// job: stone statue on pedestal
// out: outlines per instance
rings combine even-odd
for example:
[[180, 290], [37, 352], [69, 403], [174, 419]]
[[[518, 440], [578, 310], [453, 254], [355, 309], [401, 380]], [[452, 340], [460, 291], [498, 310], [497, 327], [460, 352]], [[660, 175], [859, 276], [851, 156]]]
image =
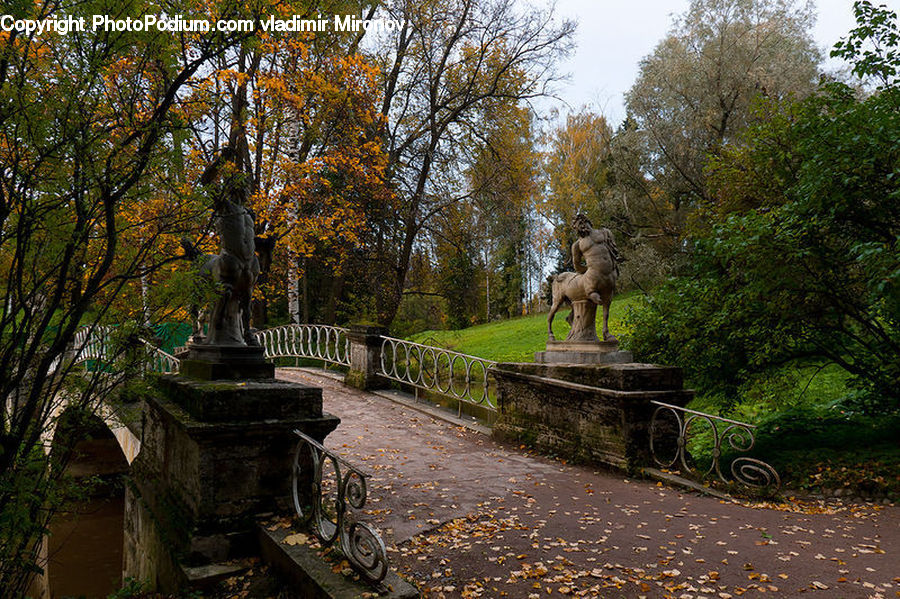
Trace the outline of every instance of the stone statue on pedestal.
[[[255, 250], [255, 231], [253, 215], [245, 205], [248, 193], [245, 186], [236, 174], [232, 174], [214, 191], [213, 204], [220, 248], [219, 255], [205, 256], [199, 270], [201, 276], [210, 278], [218, 286], [219, 294], [208, 311], [208, 333], [204, 336], [195, 323], [192, 341], [195, 345], [237, 346], [259, 345], [250, 331], [250, 303], [253, 289], [260, 272], [260, 266]], [[200, 180], [201, 185], [209, 186], [217, 181], [223, 164], [231, 162], [233, 151], [227, 146], [217, 159], [207, 167]]]
[[240, 159], [231, 147], [225, 147], [215, 161], [207, 167], [199, 182], [211, 191], [219, 242], [219, 254], [204, 258], [199, 270], [200, 275], [211, 279], [217, 286], [217, 295], [208, 311], [208, 332], [204, 337], [200, 324], [195, 322], [194, 333], [181, 366], [182, 373], [198, 378], [271, 378], [274, 374], [274, 366], [264, 360], [263, 351], [250, 327], [250, 307], [253, 290], [260, 273], [260, 264], [256, 252], [256, 241], [253, 215], [246, 205], [249, 194], [246, 176], [239, 167]]
[[[612, 233], [606, 228], [594, 229], [589, 219], [584, 214], [578, 214], [574, 220], [573, 225], [579, 237], [571, 248], [573, 263], [577, 272], [565, 272], [550, 277], [552, 304], [548, 317], [548, 336], [547, 351], [539, 352], [535, 355], [536, 362], [547, 363], [593, 364], [616, 362], [629, 362], [632, 358], [631, 353], [618, 351], [618, 342], [608, 329], [609, 311], [619, 272], [617, 264], [623, 260], [618, 251]], [[566, 321], [572, 326], [565, 341], [557, 341], [551, 328], [555, 314], [563, 304], [571, 304], [572, 310]], [[603, 307], [602, 339], [597, 336], [595, 320], [598, 305]]]
[[571, 247], [573, 263], [577, 272], [565, 272], [551, 277], [552, 304], [548, 317], [548, 332], [550, 341], [555, 339], [552, 329], [552, 324], [555, 314], [563, 303], [573, 304], [573, 311], [567, 320], [572, 327], [565, 341], [584, 342], [599, 342], [594, 324], [597, 305], [603, 305], [603, 341], [615, 341], [615, 337], [609, 332], [608, 325], [609, 310], [619, 273], [618, 264], [622, 259], [619, 254], [612, 233], [606, 228], [594, 229], [589, 219], [584, 214], [578, 214], [574, 220], [573, 225], [580, 238]]
[[250, 329], [250, 300], [260, 269], [255, 251], [253, 218], [247, 208], [224, 197], [216, 206], [217, 229], [220, 237], [220, 253], [212, 258], [205, 266], [209, 271], [213, 280], [220, 286], [221, 294], [214, 303], [210, 312], [208, 333], [203, 343], [211, 345], [259, 345]]

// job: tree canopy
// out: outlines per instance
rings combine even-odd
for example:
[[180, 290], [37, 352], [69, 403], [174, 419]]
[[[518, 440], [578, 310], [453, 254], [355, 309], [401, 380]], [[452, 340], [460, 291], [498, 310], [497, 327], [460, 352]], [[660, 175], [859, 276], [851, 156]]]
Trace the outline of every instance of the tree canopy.
[[668, 195], [675, 208], [691, 207], [696, 201], [710, 197], [703, 172], [707, 155], [716, 152], [721, 145], [735, 141], [752, 119], [751, 105], [758, 95], [779, 100], [791, 96], [803, 97], [813, 91], [818, 74], [819, 54], [809, 32], [815, 19], [811, 4], [783, 0], [694, 0], [669, 34], [641, 63], [638, 78], [626, 96], [628, 113], [644, 136], [646, 145], [644, 169]]
[[815, 95], [803, 100], [761, 99], [755, 109], [758, 119], [739, 139], [729, 144], [708, 166], [711, 196], [696, 216], [688, 238], [695, 249], [685, 275], [667, 282], [634, 317], [634, 348], [645, 356], [686, 366], [702, 390], [720, 396], [725, 403], [739, 400], [742, 388], [756, 377], [771, 375], [795, 359], [825, 361], [846, 370], [856, 390], [847, 398], [848, 405], [871, 410], [896, 410], [900, 405], [900, 366], [894, 358], [900, 345], [900, 157], [896, 141], [900, 135], [900, 88], [890, 73], [897, 65], [897, 54], [875, 43], [872, 52], [859, 52], [860, 41], [883, 39], [896, 29], [896, 15], [863, 2], [856, 5], [860, 27], [835, 50], [855, 60], [857, 74], [878, 76], [882, 86], [876, 93], [861, 94], [843, 83], [823, 82]]

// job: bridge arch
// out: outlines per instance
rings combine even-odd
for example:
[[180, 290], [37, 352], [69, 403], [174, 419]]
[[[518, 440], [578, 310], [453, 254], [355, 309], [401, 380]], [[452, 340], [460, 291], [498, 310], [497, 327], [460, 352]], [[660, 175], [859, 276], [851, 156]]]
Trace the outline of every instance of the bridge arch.
[[48, 534], [44, 539], [42, 549], [44, 573], [33, 589], [33, 594], [44, 599], [71, 596], [104, 597], [121, 587], [123, 564], [125, 476], [140, 446], [117, 418], [110, 418], [108, 409], [91, 413], [74, 406], [65, 406], [60, 410], [51, 434], [51, 442], [44, 447], [50, 452], [71, 453], [62, 476], [80, 490], [79, 494], [51, 517]]
[[[129, 466], [140, 452], [141, 444], [139, 434], [125, 423], [125, 419], [120, 416], [121, 407], [114, 406], [104, 401], [93, 406], [92, 414], [102, 422], [116, 440]], [[48, 454], [55, 443], [58, 447], [56, 434], [59, 427], [70, 410], [77, 410], [84, 412], [88, 408], [75, 406], [66, 397], [60, 396], [54, 403], [49, 425], [42, 434], [42, 445]]]

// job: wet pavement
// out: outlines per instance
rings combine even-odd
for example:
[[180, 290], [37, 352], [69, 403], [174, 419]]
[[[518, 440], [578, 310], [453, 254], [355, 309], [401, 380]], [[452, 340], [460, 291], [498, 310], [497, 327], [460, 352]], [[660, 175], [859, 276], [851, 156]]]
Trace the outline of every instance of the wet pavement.
[[531, 599], [555, 595], [594, 597], [713, 597], [724, 599], [740, 596], [900, 598], [900, 506], [795, 500], [781, 504], [724, 501], [645, 480], [628, 479], [619, 473], [571, 465], [493, 441], [489, 437], [380, 397], [343, 386], [339, 381], [304, 370], [278, 369], [279, 378], [323, 387], [324, 409], [343, 420], [324, 444], [371, 474], [364, 519], [382, 530], [394, 568], [430, 597], [519, 597]]

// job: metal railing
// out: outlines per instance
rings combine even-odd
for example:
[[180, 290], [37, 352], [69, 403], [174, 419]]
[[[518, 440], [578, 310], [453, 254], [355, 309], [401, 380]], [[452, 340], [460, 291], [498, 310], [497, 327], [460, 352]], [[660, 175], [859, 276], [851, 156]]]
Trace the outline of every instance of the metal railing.
[[[72, 342], [70, 353], [74, 358], [76, 364], [91, 361], [101, 362], [109, 359], [111, 338], [115, 328], [107, 326], [83, 326], [77, 330]], [[150, 371], [166, 374], [176, 374], [179, 370], [179, 359], [157, 347], [142, 337], [138, 339], [146, 351], [146, 367]]]
[[105, 326], [87, 326], [80, 326], [76, 332], [71, 345], [71, 352], [75, 359], [75, 364], [89, 360], [104, 360], [108, 355], [108, 349], [109, 341], [113, 328]]
[[147, 354], [147, 366], [150, 371], [165, 374], [178, 374], [180, 366], [180, 360], [176, 357], [155, 346], [145, 339], [139, 339], [144, 344]]
[[[298, 325], [294, 324], [271, 328], [257, 332], [257, 339], [265, 349], [265, 358], [309, 358], [346, 366], [350, 366], [350, 347], [346, 329], [327, 325]], [[105, 360], [109, 357], [110, 337], [115, 328], [98, 326], [84, 326], [77, 331], [72, 344], [72, 353], [78, 363], [93, 360]], [[147, 365], [149, 370], [162, 373], [177, 373], [179, 369], [179, 361], [177, 357], [157, 347], [145, 339], [140, 338], [147, 351]]]
[[[299, 437], [292, 468], [292, 493], [294, 506], [299, 518], [326, 547], [336, 542], [354, 569], [369, 582], [374, 584], [383, 580], [387, 573], [388, 563], [386, 547], [378, 532], [370, 525], [357, 519], [356, 512], [364, 507], [367, 496], [367, 476], [357, 468], [296, 429], [295, 434]], [[326, 464], [330, 466], [330, 478], [323, 477]]]
[[[424, 345], [396, 338], [383, 337], [381, 352], [381, 375], [389, 379], [410, 385], [418, 389], [428, 390], [483, 407], [491, 411], [496, 411], [496, 406], [492, 396], [494, 385], [489, 373], [490, 368], [496, 365], [496, 362], [442, 348]], [[458, 407], [461, 414], [461, 402]]]
[[[458, 400], [458, 414], [462, 413], [462, 403], [469, 403], [496, 412], [494, 396], [495, 382], [489, 372], [496, 362], [442, 348], [430, 346], [390, 337], [382, 337], [380, 364], [380, 375], [388, 379]], [[255, 336], [265, 350], [265, 358], [301, 358], [312, 359], [350, 367], [350, 343], [347, 329], [335, 326], [311, 324], [291, 324], [258, 331]], [[84, 327], [76, 334], [73, 350], [79, 362], [106, 359], [113, 327]], [[179, 359], [141, 338], [147, 352], [147, 366], [149, 370], [164, 373], [178, 373]]]
[[[652, 400], [656, 408], [653, 413], [650, 426], [650, 447], [653, 458], [662, 468], [682, 468], [684, 473], [705, 478], [715, 475], [723, 483], [735, 482], [754, 488], [768, 488], [774, 490], [780, 489], [781, 481], [776, 470], [766, 462], [746, 456], [740, 456], [733, 458], [727, 468], [731, 480], [725, 476], [722, 469], [723, 445], [731, 452], [746, 453], [754, 448], [756, 426], [746, 423]], [[688, 448], [692, 434], [705, 425], [711, 436], [713, 443], [709, 466], [704, 469], [691, 455]], [[657, 437], [661, 432], [664, 436], [663, 443], [667, 449], [661, 448]], [[674, 419], [667, 425], [663, 419], [663, 413]], [[671, 452], [671, 459], [657, 455], [665, 451]], [[673, 442], [672, 433], [677, 435]]]
[[350, 346], [346, 329], [333, 326], [309, 324], [291, 324], [258, 331], [257, 340], [265, 349], [265, 358], [309, 358], [346, 366], [350, 366]]

